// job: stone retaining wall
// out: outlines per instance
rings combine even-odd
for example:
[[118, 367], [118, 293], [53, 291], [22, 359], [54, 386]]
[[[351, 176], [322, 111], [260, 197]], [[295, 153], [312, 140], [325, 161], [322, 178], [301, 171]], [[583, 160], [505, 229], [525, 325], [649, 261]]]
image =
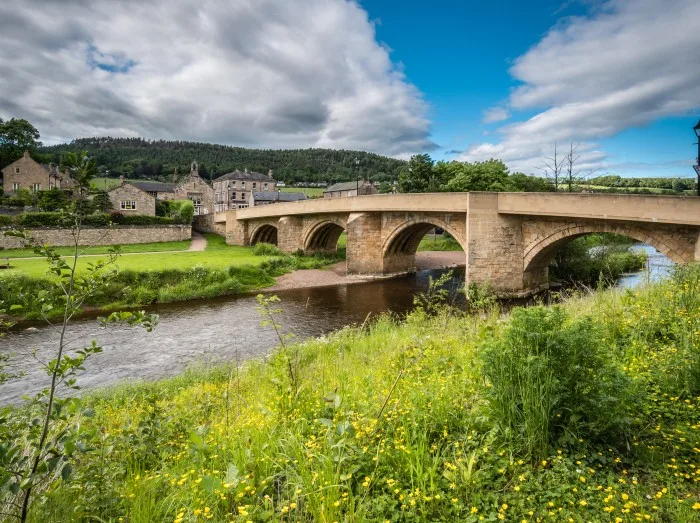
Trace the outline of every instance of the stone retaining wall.
[[[188, 240], [191, 238], [191, 226], [186, 225], [126, 226], [81, 229], [80, 240], [80, 245], [119, 245]], [[73, 245], [74, 240], [70, 229], [60, 228], [37, 228], [28, 230], [32, 236], [41, 242], [56, 246], [68, 246]], [[6, 249], [23, 247], [21, 240], [13, 237], [8, 237], [2, 234], [8, 228], [0, 228], [0, 248]]]
[[194, 217], [193, 228], [200, 232], [205, 232], [214, 233], [222, 236], [226, 236], [226, 220], [217, 222], [214, 213], [209, 213], [202, 215], [198, 215]]

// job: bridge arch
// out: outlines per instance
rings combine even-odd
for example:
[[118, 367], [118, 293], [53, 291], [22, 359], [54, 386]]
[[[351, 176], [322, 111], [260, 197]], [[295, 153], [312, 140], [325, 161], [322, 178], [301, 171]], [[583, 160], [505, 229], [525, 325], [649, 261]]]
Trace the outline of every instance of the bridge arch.
[[382, 246], [383, 263], [385, 274], [415, 271], [415, 256], [419, 245], [424, 236], [433, 228], [441, 228], [452, 236], [461, 246], [462, 250], [466, 252], [466, 243], [461, 231], [457, 230], [450, 222], [431, 216], [423, 216], [407, 220], [396, 227], [388, 234]]
[[538, 267], [548, 266], [557, 251], [576, 238], [589, 234], [598, 233], [611, 233], [625, 236], [650, 245], [676, 263], [682, 264], [692, 261], [683, 250], [679, 248], [671, 238], [665, 238], [663, 233], [659, 233], [639, 227], [625, 225], [589, 223], [590, 224], [572, 224], [552, 231], [547, 235], [535, 241], [525, 249], [525, 255], [523, 259], [523, 267], [526, 272]]
[[305, 253], [333, 253], [337, 251], [337, 243], [339, 238], [346, 230], [346, 224], [338, 219], [327, 219], [315, 223], [310, 226], [305, 233], [303, 241]]
[[250, 245], [253, 246], [258, 243], [267, 243], [277, 245], [278, 241], [278, 229], [276, 226], [269, 223], [258, 224], [251, 232], [250, 237]]

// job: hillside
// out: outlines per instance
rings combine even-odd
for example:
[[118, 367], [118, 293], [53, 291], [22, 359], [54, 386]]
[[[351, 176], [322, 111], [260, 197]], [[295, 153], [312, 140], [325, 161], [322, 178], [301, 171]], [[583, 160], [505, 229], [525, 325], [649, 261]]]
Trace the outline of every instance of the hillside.
[[[99, 137], [76, 139], [72, 143], [40, 148], [39, 152], [51, 161], [58, 162], [62, 153], [86, 151], [96, 159], [101, 171], [110, 177], [124, 176], [128, 178], [170, 180], [176, 166], [180, 173], [187, 172], [192, 161], [196, 159], [200, 168], [200, 174], [208, 180], [236, 169], [246, 169], [266, 173], [272, 168], [276, 179], [288, 182], [333, 182], [354, 180], [358, 174], [376, 181], [394, 181], [406, 162], [367, 152], [325, 149], [265, 150], [183, 141], [151, 141], [139, 138], [121, 138]], [[354, 164], [357, 157], [359, 165]]]

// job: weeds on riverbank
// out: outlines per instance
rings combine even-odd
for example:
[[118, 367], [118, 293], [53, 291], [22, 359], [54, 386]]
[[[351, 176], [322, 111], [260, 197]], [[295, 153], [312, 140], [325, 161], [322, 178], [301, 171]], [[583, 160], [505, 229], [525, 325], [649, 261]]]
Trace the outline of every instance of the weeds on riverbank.
[[90, 450], [75, 464], [73, 480], [48, 485], [32, 514], [32, 521], [196, 522], [201, 521], [597, 521], [696, 521], [700, 512], [700, 385], [698, 378], [700, 319], [700, 266], [681, 269], [674, 278], [639, 291], [608, 291], [577, 298], [553, 308], [516, 309], [509, 317], [494, 311], [475, 317], [446, 312], [412, 314], [402, 323], [390, 316], [296, 346], [295, 373], [290, 374], [288, 352], [279, 351], [266, 360], [187, 372], [178, 378], [96, 393], [82, 400], [94, 417], [71, 414], [81, 422], [81, 444]]
[[[188, 269], [172, 269], [141, 271], [131, 270], [116, 271], [110, 275], [108, 283], [97, 292], [85, 301], [85, 306], [112, 309], [122, 307], [136, 307], [154, 304], [239, 294], [274, 284], [274, 278], [291, 271], [303, 269], [319, 269], [339, 260], [331, 255], [306, 256], [281, 256], [268, 259], [258, 266], [245, 265], [219, 269], [196, 265]], [[16, 274], [5, 277], [0, 288], [0, 302], [11, 304], [21, 299], [35, 301], [44, 293], [54, 293], [57, 297], [59, 292], [51, 279]], [[23, 314], [24, 319], [34, 319], [35, 315], [28, 313], [29, 307], [16, 312]], [[52, 314], [60, 314], [59, 307]]]

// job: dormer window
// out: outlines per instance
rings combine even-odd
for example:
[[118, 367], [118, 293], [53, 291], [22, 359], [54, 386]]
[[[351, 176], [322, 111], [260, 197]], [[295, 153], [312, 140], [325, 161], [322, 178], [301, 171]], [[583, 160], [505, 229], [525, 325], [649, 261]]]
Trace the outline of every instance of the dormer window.
[[20, 167], [15, 167], [15, 174], [20, 174]]

